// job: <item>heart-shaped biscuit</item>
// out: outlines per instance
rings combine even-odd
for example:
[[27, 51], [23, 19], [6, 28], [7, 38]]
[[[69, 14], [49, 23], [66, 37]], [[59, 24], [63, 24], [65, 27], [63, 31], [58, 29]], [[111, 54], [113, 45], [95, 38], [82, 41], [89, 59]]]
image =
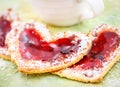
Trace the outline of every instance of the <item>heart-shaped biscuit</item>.
[[111, 27], [107, 25], [104, 24], [100, 26], [89, 33], [89, 37], [91, 37], [93, 41], [92, 42], [92, 46], [90, 50], [86, 56], [84, 56], [84, 58], [74, 65], [70, 67], [63, 70], [57, 71], [59, 72], [54, 72], [54, 74], [57, 74], [62, 77], [66, 77], [70, 79], [86, 82], [100, 82], [103, 78], [105, 75], [111, 68], [116, 62], [117, 61], [120, 59], [120, 30], [117, 28]]
[[47, 28], [43, 25], [33, 22], [30, 22], [26, 23], [21, 23], [12, 30], [7, 36], [7, 38], [6, 42], [8, 45], [8, 49], [11, 55], [11, 59], [16, 62], [17, 66], [18, 64], [19, 71], [24, 72], [29, 74], [36, 73], [40, 73], [49, 72], [65, 68], [74, 64], [84, 57], [83, 56], [88, 52], [88, 51], [91, 45], [91, 39], [85, 35], [80, 33], [66, 32], [57, 34], [56, 36], [51, 37], [51, 36]]
[[10, 59], [10, 56], [7, 50], [7, 45], [5, 43], [6, 36], [8, 32], [12, 29], [12, 24], [14, 21], [18, 21], [19, 20], [18, 16], [14, 13], [13, 13], [11, 9], [9, 9], [5, 12], [0, 14], [0, 57], [4, 58], [5, 59]]

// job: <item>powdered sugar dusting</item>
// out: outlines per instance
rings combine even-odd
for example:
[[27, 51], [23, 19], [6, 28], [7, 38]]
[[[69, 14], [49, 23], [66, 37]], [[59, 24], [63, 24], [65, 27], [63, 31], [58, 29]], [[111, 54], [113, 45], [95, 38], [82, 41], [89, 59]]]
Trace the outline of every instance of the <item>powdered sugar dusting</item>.
[[1, 46], [0, 50], [0, 54], [5, 54], [7, 57], [9, 54], [9, 53], [7, 49], [8, 48], [2, 48]]

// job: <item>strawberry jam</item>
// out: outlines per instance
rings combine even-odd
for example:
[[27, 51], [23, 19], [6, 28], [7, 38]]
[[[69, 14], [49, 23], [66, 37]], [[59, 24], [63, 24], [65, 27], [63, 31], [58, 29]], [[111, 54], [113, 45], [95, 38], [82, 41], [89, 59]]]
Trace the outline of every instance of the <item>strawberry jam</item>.
[[102, 67], [103, 62], [106, 62], [108, 59], [110, 55], [110, 53], [114, 51], [118, 46], [120, 42], [120, 38], [119, 37], [115, 32], [105, 31], [101, 33], [100, 33], [97, 38], [93, 41], [92, 47], [91, 49], [85, 57], [84, 55], [84, 58], [73, 67], [76, 68], [74, 67], [79, 68], [77, 67], [81, 68], [80, 67], [83, 69], [89, 69], [98, 68]]
[[7, 20], [3, 17], [0, 17], [0, 47], [5, 47], [6, 46], [5, 43], [5, 39], [6, 35], [11, 29], [11, 22]]
[[60, 61], [64, 58], [66, 58], [70, 55], [72, 54], [70, 53], [76, 53], [79, 47], [78, 46], [79, 42], [80, 43], [79, 39], [78, 41], [74, 41], [75, 36], [72, 36], [68, 38], [62, 38], [55, 40], [57, 41], [48, 42], [44, 41], [44, 39], [34, 30], [36, 29], [26, 29], [22, 32], [21, 32], [19, 40], [20, 41], [19, 43], [20, 51], [22, 58], [29, 60], [38, 60], [47, 61], [56, 60], [56, 59]]

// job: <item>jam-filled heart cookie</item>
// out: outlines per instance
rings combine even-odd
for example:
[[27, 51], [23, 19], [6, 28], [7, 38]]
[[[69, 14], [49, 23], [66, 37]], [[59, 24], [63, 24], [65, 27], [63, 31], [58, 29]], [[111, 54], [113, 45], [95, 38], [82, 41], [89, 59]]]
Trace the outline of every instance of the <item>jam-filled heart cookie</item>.
[[111, 68], [116, 62], [117, 61], [119, 60], [120, 56], [120, 29], [119, 29], [112, 27], [111, 27], [107, 25], [104, 25], [100, 26], [89, 33], [89, 36], [92, 37], [92, 46], [90, 50], [89, 51], [85, 57], [84, 55], [84, 58], [74, 65], [70, 67], [63, 70], [57, 71], [59, 72], [54, 72], [54, 74], [57, 74], [62, 77], [66, 77], [70, 79], [86, 82], [98, 82], [102, 80], [105, 75]]
[[15, 21], [19, 20], [18, 16], [14, 13], [13, 14], [11, 9], [9, 9], [5, 12], [0, 14], [0, 57], [7, 59], [11, 59], [10, 58], [9, 54], [7, 50], [7, 46], [5, 42], [6, 38], [6, 36], [8, 33], [8, 31], [9, 33], [12, 28], [12, 23]]
[[91, 39], [85, 35], [80, 33], [66, 32], [57, 34], [56, 36], [51, 37], [51, 36], [47, 28], [43, 25], [33, 22], [28, 22], [30, 23], [22, 23], [19, 25], [14, 29], [7, 35], [7, 39], [6, 41], [8, 45], [8, 49], [11, 55], [12, 60], [16, 63], [19, 69], [19, 71], [30, 74], [35, 73], [39, 73], [50, 72], [61, 69], [65, 68], [74, 64], [84, 57], [83, 56], [88, 52], [88, 51], [91, 45]]

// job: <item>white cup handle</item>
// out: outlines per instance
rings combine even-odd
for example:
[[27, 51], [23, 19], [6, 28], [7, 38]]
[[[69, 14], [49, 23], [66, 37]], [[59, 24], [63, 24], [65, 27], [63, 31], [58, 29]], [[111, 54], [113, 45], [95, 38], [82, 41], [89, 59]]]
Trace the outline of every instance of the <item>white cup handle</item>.
[[[104, 5], [103, 0], [96, 0], [98, 1], [94, 0], [77, 0], [78, 5], [77, 10], [80, 10], [78, 11], [81, 18], [79, 19], [82, 20], [92, 18], [99, 15], [103, 10], [104, 9]], [[79, 3], [78, 4], [78, 2], [79, 2]]]

